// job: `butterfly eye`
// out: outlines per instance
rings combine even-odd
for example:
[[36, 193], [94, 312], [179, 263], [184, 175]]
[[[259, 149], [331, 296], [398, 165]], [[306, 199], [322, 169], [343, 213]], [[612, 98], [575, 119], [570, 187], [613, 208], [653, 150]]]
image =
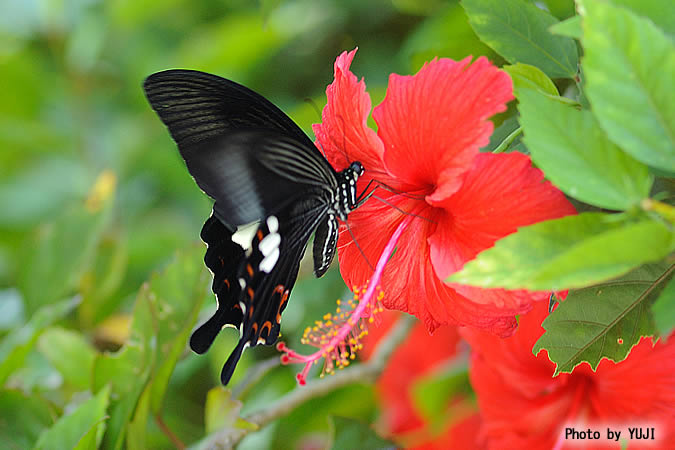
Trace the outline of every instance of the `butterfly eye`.
[[357, 176], [356, 178], [363, 175], [364, 173], [364, 169], [363, 165], [360, 162], [356, 161], [350, 164], [350, 169], [354, 171], [354, 172]]

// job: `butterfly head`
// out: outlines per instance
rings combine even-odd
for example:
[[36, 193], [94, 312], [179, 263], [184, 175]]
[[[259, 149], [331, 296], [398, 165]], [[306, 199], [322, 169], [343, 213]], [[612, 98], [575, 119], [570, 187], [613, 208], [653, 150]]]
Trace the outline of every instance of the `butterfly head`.
[[360, 162], [356, 161], [355, 161], [350, 164], [349, 168], [354, 174], [354, 178], [355, 182], [358, 178], [358, 177], [363, 175], [365, 171], [364, 167], [363, 166]]

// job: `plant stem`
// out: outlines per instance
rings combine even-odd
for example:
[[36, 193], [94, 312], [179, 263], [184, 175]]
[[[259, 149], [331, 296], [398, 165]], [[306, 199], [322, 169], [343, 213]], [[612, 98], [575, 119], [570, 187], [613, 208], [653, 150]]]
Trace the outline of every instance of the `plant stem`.
[[513, 141], [523, 132], [522, 127], [518, 127], [518, 128], [508, 135], [492, 153], [500, 153], [504, 152]]
[[[414, 317], [406, 315], [400, 319], [392, 329], [379, 344], [373, 356], [366, 362], [341, 370], [334, 374], [321, 379], [311, 380], [305, 386], [297, 388], [263, 410], [250, 414], [244, 418], [247, 422], [257, 425], [261, 428], [275, 420], [285, 415], [308, 400], [321, 396], [341, 387], [358, 382], [373, 382], [380, 375], [391, 355], [407, 336], [416, 321]], [[206, 439], [206, 445], [202, 448], [213, 449], [230, 449], [240, 442], [251, 430], [231, 428], [225, 428], [214, 433]]]

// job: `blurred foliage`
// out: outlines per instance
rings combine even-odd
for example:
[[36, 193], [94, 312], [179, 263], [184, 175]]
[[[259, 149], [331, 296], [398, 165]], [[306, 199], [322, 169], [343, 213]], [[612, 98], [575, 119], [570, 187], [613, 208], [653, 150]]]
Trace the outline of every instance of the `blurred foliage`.
[[[52, 447], [165, 448], [175, 444], [170, 435], [190, 446], [229, 418], [219, 404], [218, 372], [237, 335], [224, 331], [208, 355], [199, 357], [185, 349], [191, 328], [214, 309], [213, 297], [207, 293], [208, 275], [201, 263], [203, 246], [194, 247], [201, 225], [210, 213], [210, 203], [190, 177], [169, 135], [146, 103], [141, 89], [142, 79], [155, 71], [179, 66], [212, 72], [249, 86], [275, 102], [309, 133], [325, 100], [325, 86], [332, 81], [333, 63], [340, 51], [361, 47], [352, 69], [366, 80], [375, 105], [383, 98], [389, 72], [412, 73], [433, 56], [461, 57], [484, 54], [500, 62], [499, 57], [477, 39], [457, 1], [345, 1], [329, 0], [188, 2], [181, 0], [65, 0], [3, 1], [0, 19], [0, 147], [0, 279], [0, 440], [11, 448]], [[242, 449], [273, 445], [278, 448], [334, 442], [330, 416], [339, 415], [372, 423], [377, 414], [371, 386], [352, 386], [307, 404], [241, 443]], [[303, 327], [332, 307], [346, 290], [335, 268], [319, 282], [304, 265], [281, 331], [288, 342], [297, 343]], [[277, 368], [246, 394], [243, 412], [259, 409], [295, 386], [292, 368]], [[245, 376], [247, 366], [277, 354], [272, 347], [246, 353], [233, 381], [234, 386]], [[570, 2], [560, 2], [553, 12], [563, 18], [573, 13]], [[354, 437], [366, 432], [341, 419], [336, 428], [349, 428]], [[164, 270], [162, 279], [143, 284], [156, 270]]]
[[[534, 162], [564, 193], [596, 207], [627, 211], [626, 217], [596, 212], [563, 219], [573, 224], [548, 239], [550, 260], [574, 248], [559, 249], [559, 242], [580, 242], [575, 254], [549, 267], [529, 254], [527, 229], [501, 242], [511, 264], [494, 264], [509, 282], [545, 283], [517, 288], [547, 289], [564, 276], [577, 277], [562, 287], [583, 287], [623, 273], [640, 264], [663, 259], [675, 246], [673, 231], [660, 223], [675, 220], [671, 206], [641, 201], [664, 182], [655, 175], [673, 177], [672, 135], [658, 117], [674, 117], [670, 83], [675, 67], [672, 56], [672, 13], [661, 14], [659, 1], [586, 2], [586, 15], [575, 16], [574, 0], [282, 0], [199, 2], [180, 0], [4, 0], [0, 17], [0, 147], [0, 287], [0, 448], [65, 448], [148, 449], [208, 445], [210, 434], [225, 427], [250, 431], [258, 426], [241, 418], [268, 407], [295, 387], [294, 367], [273, 367], [261, 382], [247, 384], [247, 377], [279, 353], [271, 347], [245, 353], [228, 390], [219, 386], [219, 372], [239, 334], [224, 330], [206, 355], [198, 356], [186, 349], [190, 331], [216, 309], [198, 235], [212, 205], [189, 175], [175, 145], [143, 96], [141, 84], [151, 72], [178, 67], [202, 70], [233, 79], [264, 95], [288, 113], [311, 136], [311, 124], [319, 121], [337, 54], [360, 47], [351, 71], [365, 78], [374, 106], [384, 98], [389, 73], [412, 74], [433, 57], [486, 56], [512, 75], [517, 101], [495, 119], [495, 133], [485, 151], [530, 151]], [[367, 424], [378, 424], [377, 393], [366, 383], [343, 387], [305, 403], [245, 438], [238, 448], [380, 448], [392, 446]], [[313, 278], [310, 260], [303, 264], [282, 325], [283, 340], [297, 348], [303, 328], [333, 309], [336, 299], [348, 293], [335, 266], [320, 281]], [[414, 385], [415, 408], [435, 429], [447, 422], [449, 398], [471, 398], [466, 365], [448, 368]], [[624, 304], [639, 296], [658, 313], [640, 315], [644, 334], [673, 330], [671, 262], [669, 272], [658, 280], [659, 291], [627, 293]], [[566, 305], [571, 310], [584, 294], [579, 290]], [[548, 340], [559, 339], [552, 315]], [[639, 70], [634, 74], [619, 64], [626, 60]], [[479, 271], [473, 281], [488, 283]], [[597, 340], [597, 332], [581, 344]], [[631, 36], [645, 45], [633, 46]], [[645, 102], [647, 94], [660, 102]], [[626, 234], [610, 234], [615, 227]]]

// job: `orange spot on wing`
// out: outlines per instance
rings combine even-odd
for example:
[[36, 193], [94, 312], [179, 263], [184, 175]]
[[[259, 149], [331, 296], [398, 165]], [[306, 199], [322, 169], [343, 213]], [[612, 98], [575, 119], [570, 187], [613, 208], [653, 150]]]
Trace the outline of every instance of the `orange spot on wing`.
[[253, 289], [249, 287], [247, 290], [247, 292], [250, 298], [253, 299], [254, 295], [254, 291]]
[[[288, 289], [287, 291], [286, 289], [281, 297], [277, 313], [276, 321], [280, 324], [281, 318], [281, 312], [283, 305], [287, 302], [289, 293]], [[283, 288], [284, 287], [280, 285], [276, 287], [279, 288], [279, 287]], [[275, 288], [275, 292], [279, 292], [276, 290]]]
[[252, 266], [249, 264], [247, 264], [246, 269], [250, 277], [253, 277], [254, 273]]
[[266, 336], [268, 336], [271, 329], [272, 325], [270, 321], [265, 321], [262, 327], [261, 326], [261, 330], [260, 334], [262, 335], [265, 329], [267, 329], [267, 333]]
[[229, 290], [231, 286], [230, 284], [230, 281], [228, 279], [224, 279], [224, 283], [227, 287]]
[[256, 234], [258, 240], [260, 241], [262, 240], [264, 236], [262, 232], [263, 231], [259, 229]]

